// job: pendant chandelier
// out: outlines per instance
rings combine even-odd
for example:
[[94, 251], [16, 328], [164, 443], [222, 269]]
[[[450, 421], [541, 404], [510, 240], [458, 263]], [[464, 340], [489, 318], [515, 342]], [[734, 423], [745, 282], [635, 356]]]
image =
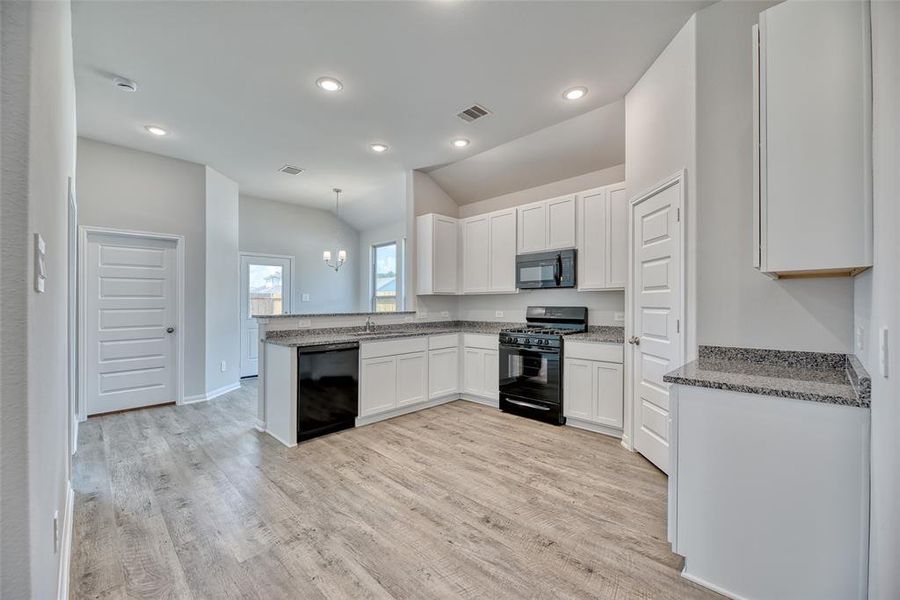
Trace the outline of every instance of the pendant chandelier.
[[[325, 250], [323, 253], [323, 260], [327, 267], [334, 269], [337, 273], [347, 260], [347, 251], [343, 249], [337, 249], [337, 259], [332, 262], [332, 254], [331, 250]], [[339, 197], [342, 191], [340, 188], [333, 188], [333, 192], [335, 193], [336, 203], [335, 215], [339, 220]]]

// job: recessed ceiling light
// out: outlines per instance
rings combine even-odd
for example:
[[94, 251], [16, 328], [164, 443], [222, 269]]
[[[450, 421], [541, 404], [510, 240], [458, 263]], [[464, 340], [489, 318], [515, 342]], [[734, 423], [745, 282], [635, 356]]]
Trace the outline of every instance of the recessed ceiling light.
[[148, 132], [156, 136], [164, 136], [168, 134], [167, 130], [161, 127], [153, 125], [148, 125], [144, 127]]
[[571, 88], [563, 92], [563, 97], [568, 100], [577, 100], [583, 98], [587, 94], [588, 90], [586, 87], [581, 86], [577, 87]]
[[337, 79], [332, 77], [320, 77], [316, 82], [317, 86], [326, 91], [331, 92], [335, 92], [341, 90], [343, 86], [341, 82]]
[[131, 80], [121, 77], [116, 76], [113, 80], [115, 87], [120, 90], [126, 92], [136, 92], [137, 88], [137, 83]]
[[375, 152], [380, 153], [384, 152], [388, 150], [388, 146], [386, 144], [380, 143], [374, 143], [370, 145], [371, 150]]
[[454, 147], [459, 148], [463, 148], [469, 145], [470, 141], [464, 138], [455, 138], [451, 143]]

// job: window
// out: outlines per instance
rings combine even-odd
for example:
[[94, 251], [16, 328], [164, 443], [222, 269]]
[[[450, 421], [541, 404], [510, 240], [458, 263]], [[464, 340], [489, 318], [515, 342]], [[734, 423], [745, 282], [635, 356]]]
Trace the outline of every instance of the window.
[[371, 311], [376, 312], [394, 312], [398, 310], [398, 303], [397, 248], [397, 242], [373, 245], [371, 254], [372, 258], [372, 282]]
[[282, 266], [253, 264], [248, 265], [249, 305], [249, 315], [275, 315], [282, 314], [283, 310], [282, 276], [283, 270]]

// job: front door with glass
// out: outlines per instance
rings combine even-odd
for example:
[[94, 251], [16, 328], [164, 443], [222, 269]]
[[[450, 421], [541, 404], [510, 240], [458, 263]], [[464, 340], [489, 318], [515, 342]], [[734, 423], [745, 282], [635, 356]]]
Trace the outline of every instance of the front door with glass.
[[277, 315], [290, 312], [293, 257], [253, 254], [241, 254], [241, 377], [249, 377], [258, 375], [258, 325], [255, 316]]

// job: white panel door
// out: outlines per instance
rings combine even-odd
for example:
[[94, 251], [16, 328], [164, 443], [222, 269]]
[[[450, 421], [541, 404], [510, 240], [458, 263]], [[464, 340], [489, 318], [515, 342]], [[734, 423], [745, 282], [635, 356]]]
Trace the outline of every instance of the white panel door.
[[578, 277], [577, 285], [579, 289], [588, 290], [603, 289], [606, 283], [607, 247], [607, 193], [606, 189], [602, 188], [579, 196], [579, 238], [577, 263]]
[[594, 362], [580, 359], [572, 359], [566, 358], [564, 365], [564, 412], [565, 416], [588, 421], [592, 419], [593, 415], [592, 407], [594, 398], [593, 380], [594, 372]]
[[383, 357], [379, 358], [365, 359], [361, 361], [360, 388], [360, 417], [368, 416], [396, 408], [397, 397], [397, 365], [395, 357]]
[[633, 332], [639, 342], [634, 346], [633, 365], [635, 448], [664, 472], [669, 472], [669, 385], [663, 382], [663, 375], [678, 366], [682, 360], [680, 324], [682, 281], [678, 213], [680, 209], [682, 181], [679, 179], [647, 196], [632, 207], [633, 247]]
[[627, 234], [627, 224], [628, 202], [625, 184], [620, 184], [609, 187], [606, 202], [606, 266], [605, 271], [607, 288], [625, 288], [627, 279], [627, 255], [628, 251]]
[[429, 351], [429, 398], [435, 398], [442, 397], [457, 393], [459, 388], [459, 347], [454, 347]]
[[546, 205], [542, 202], [517, 208], [517, 235], [518, 251], [522, 253], [546, 250], [547, 246], [547, 230]]
[[456, 219], [437, 215], [434, 219], [433, 228], [434, 256], [433, 271], [433, 293], [456, 293], [458, 289], [458, 251], [459, 227]]
[[276, 315], [290, 312], [293, 257], [260, 254], [242, 253], [240, 266], [241, 274], [241, 296], [240, 300], [241, 320], [241, 377], [250, 377], [258, 375], [258, 356], [259, 344], [258, 325], [255, 316]]
[[421, 352], [396, 356], [397, 382], [397, 406], [404, 406], [426, 400], [428, 392], [427, 377], [427, 352]]
[[516, 290], [516, 271], [515, 267], [516, 249], [516, 215], [515, 210], [509, 210], [491, 213], [489, 217], [490, 221], [490, 277], [489, 290], [495, 292]]
[[176, 242], [137, 236], [91, 232], [86, 237], [84, 285], [85, 289], [85, 382], [87, 414], [91, 415], [177, 401], [177, 348], [176, 341], [177, 305]]
[[546, 201], [547, 237], [547, 249], [573, 248], [576, 244], [575, 196], [567, 196]]
[[462, 221], [463, 253], [463, 293], [470, 293], [484, 292], [488, 290], [489, 282], [490, 254], [490, 224], [487, 215], [468, 219]]
[[593, 366], [595, 394], [594, 412], [593, 419], [598, 423], [612, 427], [623, 428], [624, 394], [623, 365], [618, 363], [596, 362]]
[[484, 395], [484, 382], [485, 378], [484, 361], [484, 356], [485, 350], [474, 348], [464, 348], [464, 383], [463, 388], [466, 393], [472, 394], [480, 396]]

